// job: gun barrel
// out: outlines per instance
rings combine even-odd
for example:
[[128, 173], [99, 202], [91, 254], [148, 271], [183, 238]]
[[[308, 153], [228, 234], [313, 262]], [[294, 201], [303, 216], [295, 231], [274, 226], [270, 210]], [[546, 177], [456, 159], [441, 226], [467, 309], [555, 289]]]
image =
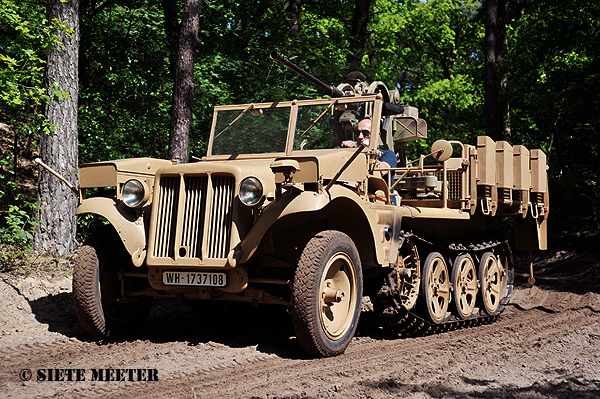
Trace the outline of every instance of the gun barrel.
[[282, 64], [291, 69], [309, 81], [314, 85], [320, 88], [326, 92], [329, 96], [334, 97], [342, 97], [343, 93], [336, 87], [332, 85], [328, 85], [320, 80], [299, 67], [284, 57], [276, 51], [272, 51], [269, 56], [274, 60]]

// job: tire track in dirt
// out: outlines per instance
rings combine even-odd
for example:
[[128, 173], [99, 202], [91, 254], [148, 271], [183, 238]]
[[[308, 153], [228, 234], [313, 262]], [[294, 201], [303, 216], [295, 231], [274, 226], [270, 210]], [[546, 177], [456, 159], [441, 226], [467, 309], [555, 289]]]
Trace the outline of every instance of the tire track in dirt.
[[[599, 397], [600, 393], [597, 371], [600, 367], [600, 336], [597, 331], [600, 324], [600, 295], [595, 293], [577, 294], [534, 287], [516, 289], [512, 303], [496, 323], [429, 336], [414, 338], [386, 338], [370, 335], [356, 337], [344, 355], [334, 358], [310, 360], [301, 359], [299, 351], [290, 349], [290, 341], [280, 336], [244, 339], [245, 332], [234, 330], [221, 339], [198, 342], [190, 337], [194, 330], [183, 333], [164, 333], [170, 330], [189, 329], [189, 325], [179, 319], [160, 318], [148, 327], [155, 335], [147, 339], [127, 342], [100, 344], [62, 337], [51, 339], [47, 336], [25, 343], [0, 341], [0, 396], [8, 398], [33, 397], [117, 397], [121, 399], [143, 397], [157, 398], [162, 397], [283, 398], [306, 397], [372, 398], [419, 395], [423, 397], [457, 396], [461, 397], [534, 396], [567, 397], [577, 391], [580, 397]], [[157, 368], [159, 382], [20, 382], [18, 372], [22, 369], [57, 368]], [[271, 319], [268, 323], [283, 323], [278, 319]]]
[[[139, 341], [102, 345], [64, 340], [56, 340], [55, 342], [39, 344], [26, 344], [13, 349], [11, 356], [4, 352], [0, 357], [2, 364], [0, 375], [0, 397], [33, 397], [37, 395], [46, 396], [48, 392], [58, 395], [70, 396], [72, 392], [78, 392], [77, 397], [89, 395], [105, 397], [107, 392], [113, 391], [121, 386], [128, 387], [138, 382], [92, 381], [91, 369], [117, 368], [128, 369], [157, 369], [159, 380], [175, 380], [191, 373], [208, 373], [225, 366], [230, 367], [240, 363], [256, 361], [273, 356], [269, 354], [260, 352], [251, 347], [236, 348], [214, 342], [198, 345], [192, 345], [188, 342], [155, 343], [147, 341]], [[36, 371], [42, 369], [85, 369], [86, 381], [74, 382], [61, 381], [43, 382], [36, 381]], [[33, 380], [21, 383], [19, 376], [19, 371], [27, 368], [33, 372]]]

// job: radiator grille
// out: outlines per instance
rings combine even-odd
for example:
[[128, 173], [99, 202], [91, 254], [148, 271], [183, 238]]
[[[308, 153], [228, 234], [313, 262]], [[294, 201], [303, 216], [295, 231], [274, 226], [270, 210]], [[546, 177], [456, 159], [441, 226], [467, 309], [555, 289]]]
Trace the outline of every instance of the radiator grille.
[[[232, 213], [235, 185], [235, 179], [230, 176], [205, 176], [166, 176], [161, 178], [159, 184], [159, 190], [154, 208], [157, 215], [153, 241], [154, 243], [153, 256], [160, 258], [174, 258], [176, 254], [180, 257], [193, 258], [203, 258], [203, 242], [205, 250], [204, 257], [211, 258], [225, 258], [228, 254], [231, 237], [232, 221]], [[180, 229], [181, 233], [178, 241], [176, 237], [178, 219], [181, 224]]]
[[447, 172], [448, 186], [448, 198], [452, 200], [457, 200], [461, 199], [462, 193], [462, 187], [461, 182], [462, 172]]
[[204, 229], [202, 223], [205, 219], [206, 197], [208, 182], [208, 176], [200, 177], [184, 177], [185, 195], [185, 204], [183, 216], [182, 237], [181, 247], [188, 247], [187, 256], [201, 258], [202, 241]]
[[163, 177], [160, 181], [158, 199], [155, 209], [157, 213], [157, 219], [156, 232], [154, 240], [154, 249], [156, 257], [174, 257], [174, 246], [176, 226], [176, 218], [178, 207], [178, 201], [180, 182], [179, 177]]
[[234, 188], [233, 179], [228, 177], [213, 177], [213, 194], [211, 208], [211, 218], [209, 229], [209, 236], [207, 249], [209, 258], [223, 258], [227, 256], [229, 243], [231, 235], [232, 211], [233, 196]]

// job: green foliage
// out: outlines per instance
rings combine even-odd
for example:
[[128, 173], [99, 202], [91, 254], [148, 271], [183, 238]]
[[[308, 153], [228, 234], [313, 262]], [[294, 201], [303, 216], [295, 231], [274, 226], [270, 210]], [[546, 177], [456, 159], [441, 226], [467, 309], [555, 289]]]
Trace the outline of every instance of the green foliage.
[[509, 90], [511, 105], [511, 123], [514, 132], [512, 140], [515, 144], [522, 143], [531, 148], [541, 148], [548, 154], [550, 167], [552, 203], [558, 206], [552, 216], [558, 223], [572, 225], [574, 219], [579, 229], [600, 229], [600, 195], [597, 178], [600, 174], [600, 93], [597, 88], [600, 81], [600, 6], [599, 2], [570, 0], [564, 1], [544, 0], [525, 4], [513, 26], [509, 58]]
[[[600, 3], [590, 0], [543, 0], [536, 2], [508, 2], [509, 53], [506, 61], [509, 74], [507, 93], [510, 101], [511, 142], [545, 150], [550, 159], [552, 206], [576, 204], [579, 213], [573, 216], [585, 226], [596, 229], [599, 223], [600, 197], [596, 176], [600, 175], [600, 22]], [[201, 12], [199, 38], [194, 74], [195, 92], [190, 141], [191, 156], [201, 157], [205, 154], [215, 105], [314, 98], [324, 95], [302, 78], [269, 58], [269, 51], [276, 50], [326, 83], [339, 84], [348, 72], [349, 43], [355, 0], [302, 2], [299, 32], [290, 32], [289, 2], [282, 0], [244, 2], [237, 0], [204, 0]], [[171, 61], [176, 48], [165, 30], [164, 2], [148, 0], [127, 0], [116, 2], [83, 2], [81, 12], [79, 134], [80, 162], [143, 156], [166, 157], [168, 148], [173, 81]], [[476, 136], [484, 133], [483, 77], [484, 73], [484, 24], [480, 0], [411, 0], [403, 2], [373, 0], [361, 68], [368, 81], [378, 80], [399, 91], [401, 101], [416, 106], [428, 124], [429, 138], [409, 144], [409, 158], [426, 152], [431, 142], [440, 138], [456, 139], [473, 144]], [[59, 21], [46, 21], [44, 2], [37, 0], [0, 0], [0, 121], [10, 124], [15, 138], [4, 139], [0, 155], [0, 183], [16, 182], [14, 156], [30, 156], [40, 133], [53, 131], [40, 114], [45, 101], [52, 100], [43, 85], [44, 62], [51, 46], [58, 45], [56, 31], [69, 32]], [[19, 205], [6, 195], [0, 202], [7, 205]], [[50, 91], [56, 96], [64, 95], [57, 86]], [[183, 2], [176, 1], [181, 12]]]
[[163, 14], [159, 3], [152, 1], [127, 1], [117, 4], [108, 4], [104, 7], [82, 7], [81, 16], [79, 137], [80, 161], [85, 162], [141, 156], [165, 157], [168, 144], [172, 82], [169, 75], [168, 50], [163, 23]]
[[[0, 228], [0, 240], [5, 244], [10, 244], [22, 247], [28, 247], [33, 236], [32, 234], [33, 228], [36, 223], [32, 219], [27, 211], [15, 205], [9, 205], [8, 215], [5, 218], [5, 227]], [[31, 208], [32, 204], [27, 204], [26, 207]]]
[[22, 122], [33, 119], [37, 119], [38, 124], [43, 117], [39, 114], [43, 103], [52, 99], [57, 100], [57, 97], [50, 98], [43, 83], [43, 77], [46, 61], [46, 57], [53, 46], [60, 46], [59, 38], [57, 32], [73, 33], [64, 23], [56, 20], [47, 21], [45, 15], [45, 7], [39, 1], [27, 0], [18, 2], [11, 0], [0, 0], [0, 115], [15, 117]]
[[53, 46], [61, 46], [57, 33], [63, 32], [71, 35], [72, 31], [64, 23], [56, 20], [48, 21], [45, 16], [45, 6], [41, 2], [33, 0], [16, 1], [10, 0], [0, 0], [0, 121], [6, 121], [10, 123], [14, 133], [13, 146], [0, 154], [3, 171], [17, 168], [13, 164], [19, 155], [30, 155], [31, 147], [35, 146], [39, 133], [51, 133], [55, 127], [49, 124], [42, 114], [43, 105], [48, 101], [57, 101], [65, 95], [56, 84], [52, 86], [50, 96], [43, 80], [46, 57]]
[[24, 201], [21, 195], [17, 193], [16, 183], [10, 182], [7, 185], [8, 191], [0, 191], [0, 201], [4, 202], [5, 196], [11, 196], [20, 205], [12, 204], [8, 205], [8, 210], [4, 213], [0, 215], [0, 264], [5, 265], [14, 258], [19, 258], [25, 253], [30, 250], [33, 237], [33, 229], [38, 223], [32, 216], [33, 210], [40, 209], [37, 204], [26, 199]]
[[33, 0], [16, 1], [10, 0], [0, 0], [0, 122], [8, 122], [1, 131], [0, 172], [0, 241], [2, 245], [0, 252], [0, 261], [29, 249], [35, 222], [31, 215], [36, 207], [31, 194], [20, 188], [19, 159], [23, 157], [30, 158], [40, 135], [52, 132], [55, 127], [48, 123], [42, 113], [45, 102], [58, 100], [66, 95], [55, 85], [51, 87], [51, 96], [44, 84], [44, 70], [48, 53], [53, 46], [60, 46], [58, 39], [58, 32], [73, 33], [65, 24], [57, 20], [47, 21], [45, 6], [42, 2]]
[[433, 0], [425, 2], [415, 1], [395, 3], [380, 0], [375, 2], [371, 36], [364, 60], [366, 74], [383, 81], [390, 88], [399, 90], [401, 100], [419, 108], [421, 117], [427, 120], [429, 129], [429, 143], [441, 138], [461, 140], [472, 143], [476, 136], [484, 134], [483, 103], [483, 22], [479, 17], [480, 1], [457, 1]]

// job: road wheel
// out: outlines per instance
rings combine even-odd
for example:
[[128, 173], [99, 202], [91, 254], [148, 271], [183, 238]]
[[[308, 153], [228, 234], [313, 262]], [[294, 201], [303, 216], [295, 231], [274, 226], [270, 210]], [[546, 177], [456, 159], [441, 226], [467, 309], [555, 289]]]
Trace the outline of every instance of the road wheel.
[[421, 278], [420, 269], [420, 262], [417, 249], [410, 237], [406, 237], [399, 250], [399, 254], [397, 270], [398, 285], [398, 289], [400, 296], [400, 304], [408, 310], [412, 310], [416, 305], [420, 289]]
[[510, 248], [507, 243], [506, 246], [497, 247], [494, 252], [498, 261], [502, 273], [501, 280], [502, 281], [501, 288], [501, 294], [503, 297], [500, 302], [499, 311], [500, 312], [504, 309], [505, 305], [509, 303], [512, 295], [514, 278], [514, 269], [512, 263], [512, 256]]
[[471, 255], [467, 254], [461, 254], [455, 259], [452, 269], [452, 281], [454, 288], [453, 294], [454, 304], [458, 316], [462, 319], [466, 319], [470, 317], [474, 309], [476, 302], [478, 290], [477, 272]]
[[499, 306], [506, 289], [505, 274], [502, 267], [494, 254], [490, 252], [485, 252], [480, 260], [479, 269], [480, 290], [482, 305], [485, 311], [490, 315], [495, 315], [499, 313]]
[[362, 273], [359, 255], [355, 245], [347, 235], [338, 231], [328, 230], [318, 234], [311, 239], [302, 252], [294, 278], [292, 293], [292, 312], [294, 328], [299, 344], [304, 351], [313, 356], [321, 357], [334, 356], [343, 353], [353, 337], [359, 318], [362, 293]]
[[[74, 262], [73, 281], [73, 295], [75, 309], [79, 320], [88, 334], [97, 339], [117, 338], [130, 331], [132, 327], [139, 326], [146, 318], [149, 309], [130, 304], [119, 303], [118, 300], [121, 295], [121, 281], [118, 272], [139, 271], [131, 262], [131, 257], [112, 228], [108, 226], [97, 231], [78, 252]], [[128, 291], [137, 288], [128, 280], [124, 288]], [[140, 279], [138, 284], [147, 282]]]
[[422, 292], [426, 314], [432, 322], [437, 324], [441, 323], [445, 320], [450, 300], [450, 283], [448, 269], [445, 261], [442, 255], [438, 252], [433, 252], [428, 255], [425, 261], [423, 268]]

